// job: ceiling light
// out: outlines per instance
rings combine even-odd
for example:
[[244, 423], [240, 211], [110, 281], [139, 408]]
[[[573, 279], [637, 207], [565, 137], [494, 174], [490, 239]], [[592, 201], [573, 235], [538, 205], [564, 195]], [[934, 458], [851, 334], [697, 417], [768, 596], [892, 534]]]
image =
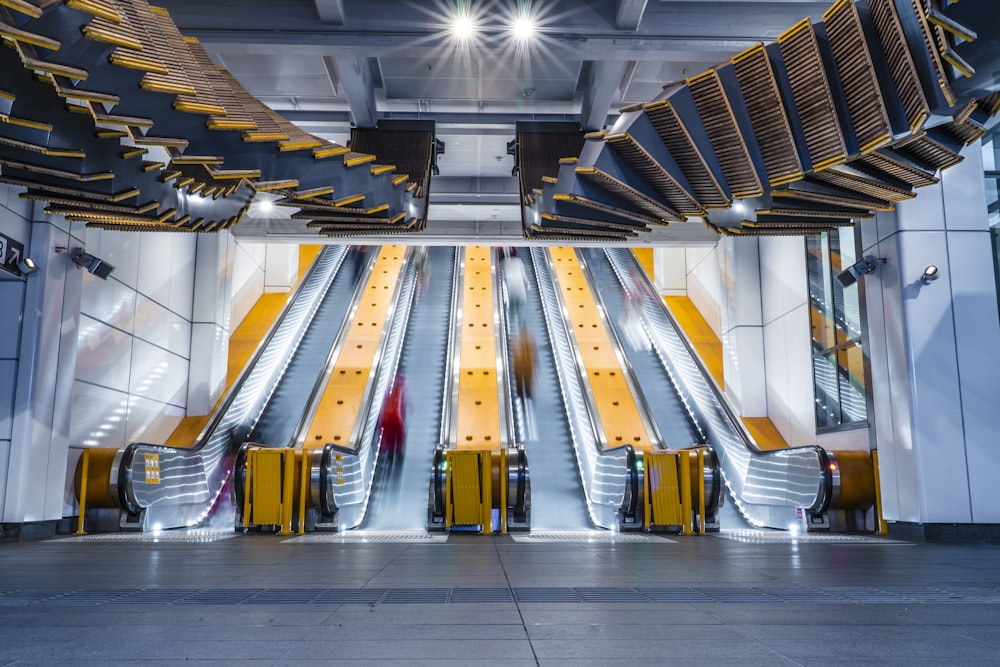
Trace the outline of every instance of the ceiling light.
[[452, 30], [453, 34], [459, 39], [469, 39], [475, 32], [475, 26], [471, 18], [466, 15], [456, 16], [454, 20], [453, 19]]
[[259, 202], [259, 211], [262, 213], [266, 213], [270, 212], [273, 208], [273, 204], [272, 200], [268, 199], [264, 199]]
[[522, 16], [515, 20], [512, 26], [512, 32], [515, 38], [522, 41], [530, 40], [534, 36], [536, 28], [534, 23], [530, 17]]

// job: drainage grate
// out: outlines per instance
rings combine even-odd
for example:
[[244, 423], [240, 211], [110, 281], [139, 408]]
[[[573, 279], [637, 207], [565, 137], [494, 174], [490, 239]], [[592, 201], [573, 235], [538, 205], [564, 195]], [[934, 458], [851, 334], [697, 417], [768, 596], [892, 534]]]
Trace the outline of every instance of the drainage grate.
[[840, 602], [841, 600], [828, 594], [822, 590], [810, 588], [760, 588], [755, 589], [766, 595], [781, 601], [797, 603], [823, 603]]
[[686, 588], [642, 588], [638, 590], [648, 599], [654, 603], [693, 603], [714, 602], [712, 598], [703, 592], [694, 589]]
[[583, 601], [588, 603], [603, 602], [619, 603], [636, 602], [646, 602], [646, 599], [638, 592], [634, 589], [630, 588], [611, 588], [596, 587], [592, 588], [576, 588]]
[[311, 589], [269, 589], [247, 600], [247, 604], [300, 604], [312, 602], [320, 594], [321, 590]]
[[625, 533], [606, 531], [534, 531], [529, 533], [510, 533], [511, 538], [517, 543], [566, 542], [663, 542], [676, 543], [676, 540], [642, 533]]
[[903, 545], [911, 543], [879, 537], [866, 535], [820, 533], [808, 533], [774, 530], [723, 530], [711, 535], [718, 537], [735, 541], [747, 543], [841, 543], [891, 545]]
[[779, 600], [759, 590], [751, 588], [698, 588], [711, 598], [714, 602], [737, 603], [748, 603], [771, 602]]
[[957, 603], [1000, 604], [1000, 589], [963, 587], [948, 590], [926, 587], [877, 588], [869, 587], [835, 587], [813, 588], [779, 587], [756, 588], [688, 587], [539, 587], [535, 588], [484, 588], [306, 589], [215, 589], [41, 590], [8, 590], [0, 593], [0, 606], [157, 604], [240, 605], [387, 604], [547, 603], [596, 604], [635, 603], [668, 604], [762, 604], [807, 603], [846, 604], [894, 604]]
[[60, 605], [96, 605], [112, 603], [128, 595], [132, 591], [124, 590], [76, 590], [65, 594], [52, 597], [48, 602], [49, 604]]
[[247, 601], [251, 598], [263, 592], [262, 589], [208, 589], [204, 590], [193, 591], [192, 594], [177, 601], [181, 604], [217, 605], [230, 605], [243, 603]]
[[452, 603], [508, 603], [513, 602], [513, 597], [510, 589], [504, 588], [457, 588], [452, 590], [449, 601]]
[[328, 589], [321, 592], [313, 601], [319, 603], [338, 604], [366, 604], [373, 605], [379, 603], [386, 594], [386, 589]]
[[281, 544], [301, 543], [447, 543], [448, 534], [410, 531], [383, 532], [375, 531], [350, 531], [342, 533], [313, 533], [283, 540]]
[[580, 602], [581, 598], [574, 589], [566, 588], [515, 588], [514, 592], [517, 602], [522, 603], [573, 603]]
[[142, 604], [159, 605], [178, 603], [193, 592], [191, 590], [173, 589], [142, 589], [130, 592], [127, 596], [109, 601], [113, 604]]
[[400, 604], [421, 603], [436, 604], [445, 603], [448, 598], [448, 589], [444, 588], [433, 588], [431, 589], [390, 589], [383, 600], [384, 604]]

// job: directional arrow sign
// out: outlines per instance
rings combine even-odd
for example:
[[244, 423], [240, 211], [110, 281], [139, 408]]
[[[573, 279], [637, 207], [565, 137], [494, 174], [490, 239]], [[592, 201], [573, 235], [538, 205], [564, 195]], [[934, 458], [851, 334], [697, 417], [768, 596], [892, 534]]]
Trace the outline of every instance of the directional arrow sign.
[[18, 276], [22, 275], [18, 267], [18, 262], [22, 260], [24, 248], [23, 244], [5, 235], [0, 234], [0, 259], [3, 263], [0, 263], [0, 268], [14, 275]]

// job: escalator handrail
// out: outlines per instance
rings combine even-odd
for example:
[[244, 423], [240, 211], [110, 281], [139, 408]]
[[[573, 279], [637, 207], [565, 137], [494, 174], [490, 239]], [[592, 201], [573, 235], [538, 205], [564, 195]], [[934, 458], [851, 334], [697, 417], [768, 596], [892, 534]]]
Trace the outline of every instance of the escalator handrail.
[[454, 448], [457, 443], [458, 396], [460, 365], [460, 347], [457, 342], [461, 336], [462, 324], [460, 314], [463, 297], [462, 288], [464, 281], [464, 251], [456, 248], [453, 273], [451, 309], [449, 315], [449, 320], [452, 325], [449, 331], [446, 355], [445, 381], [443, 389], [443, 399], [440, 443], [447, 448]]

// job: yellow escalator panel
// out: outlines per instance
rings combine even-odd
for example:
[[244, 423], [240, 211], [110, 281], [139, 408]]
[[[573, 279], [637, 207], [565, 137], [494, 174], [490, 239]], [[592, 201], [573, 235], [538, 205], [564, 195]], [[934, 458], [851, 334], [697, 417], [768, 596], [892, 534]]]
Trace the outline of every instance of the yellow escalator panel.
[[452, 525], [468, 526], [481, 524], [483, 515], [482, 508], [483, 502], [482, 493], [481, 458], [479, 452], [455, 450], [448, 452], [450, 481], [450, 499], [453, 506], [453, 516]]
[[680, 526], [683, 522], [680, 486], [677, 463], [677, 454], [664, 451], [648, 452], [644, 458], [648, 488], [648, 502], [651, 510], [650, 525], [665, 526]]

